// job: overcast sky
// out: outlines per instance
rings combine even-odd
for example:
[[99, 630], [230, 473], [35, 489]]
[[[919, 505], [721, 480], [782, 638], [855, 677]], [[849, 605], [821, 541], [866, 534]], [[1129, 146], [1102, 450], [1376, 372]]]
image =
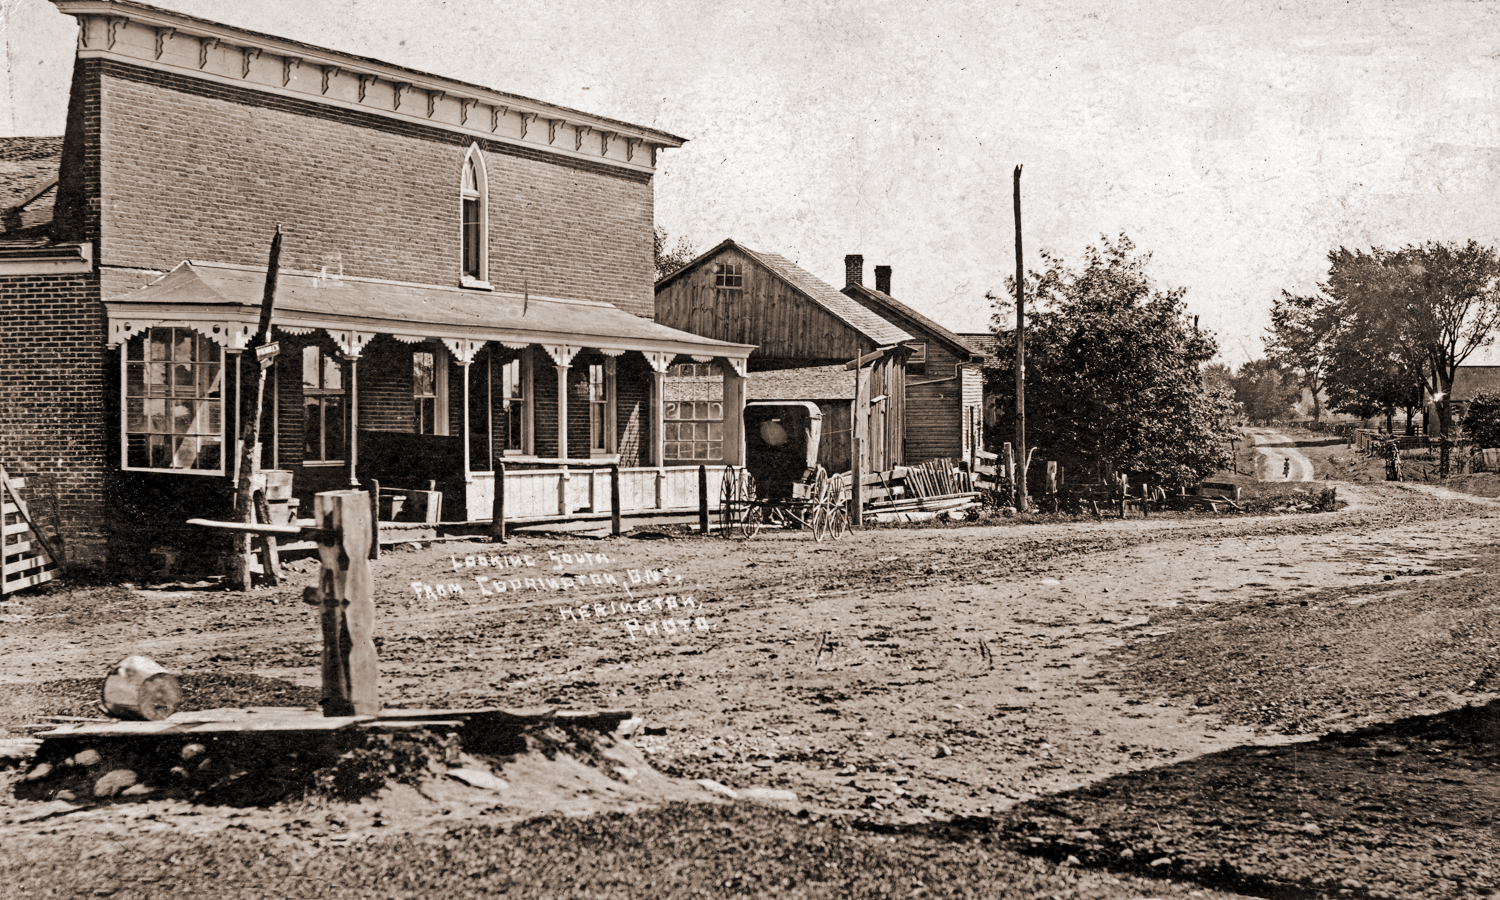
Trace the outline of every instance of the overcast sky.
[[[1043, 247], [1075, 260], [1100, 234], [1124, 232], [1153, 257], [1152, 273], [1163, 285], [1186, 287], [1189, 310], [1220, 335], [1221, 355], [1234, 366], [1261, 354], [1270, 301], [1282, 288], [1308, 293], [1324, 275], [1328, 250], [1429, 240], [1500, 240], [1500, 3], [1471, 0], [1308, 2], [1029, 0], [1008, 3], [961, 0], [744, 0], [550, 0], [156, 0], [154, 5], [375, 58], [669, 131], [690, 139], [683, 149], [663, 153], [656, 185], [657, 223], [704, 251], [725, 238], [787, 256], [839, 287], [846, 253], [893, 267], [893, 295], [959, 331], [985, 329], [991, 316], [982, 296], [1014, 271], [1011, 172], [1022, 163], [1027, 266]], [[61, 134], [75, 29], [47, 0], [0, 0], [8, 76], [0, 85], [0, 134]]]

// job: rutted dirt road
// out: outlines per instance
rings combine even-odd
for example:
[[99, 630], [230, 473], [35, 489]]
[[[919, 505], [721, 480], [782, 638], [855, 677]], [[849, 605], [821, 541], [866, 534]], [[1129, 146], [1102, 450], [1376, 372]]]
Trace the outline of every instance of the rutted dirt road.
[[[1401, 695], [1344, 690], [1334, 701], [1310, 694], [1302, 711], [1286, 696], [1268, 696], [1275, 668], [1339, 660], [1348, 647], [1305, 648], [1294, 630], [1255, 645], [1260, 662], [1226, 677], [1205, 644], [1184, 644], [1177, 658], [1134, 664], [1128, 656], [1263, 614], [1337, 616], [1490, 584], [1499, 522], [1492, 504], [1437, 498], [1402, 485], [1338, 486], [1349, 507], [1333, 513], [1212, 519], [1182, 517], [860, 533], [841, 543], [815, 544], [806, 533], [766, 534], [749, 541], [695, 538], [558, 543], [529, 538], [504, 547], [462, 543], [388, 554], [377, 566], [382, 691], [390, 704], [627, 706], [654, 728], [636, 742], [667, 773], [714, 778], [728, 785], [790, 788], [817, 810], [849, 810], [895, 824], [1020, 811], [1051, 796], [1109, 779], [1302, 739], [1256, 726], [1295, 720], [1297, 733], [1371, 724], [1483, 702], [1497, 686], [1442, 670], [1389, 676]], [[0, 688], [83, 676], [127, 653], [142, 652], [178, 672], [235, 670], [315, 685], [318, 647], [315, 617], [297, 599], [312, 566], [287, 589], [239, 598], [217, 593], [140, 592], [81, 617], [48, 600], [13, 621], [0, 641]], [[1311, 464], [1283, 434], [1261, 433], [1269, 449], [1292, 459], [1294, 481], [1312, 477]], [[1466, 626], [1479, 642], [1500, 625], [1493, 607], [1479, 601]], [[1450, 619], [1429, 615], [1422, 626], [1457, 646]], [[659, 583], [632, 580], [651, 570], [666, 573]], [[1407, 641], [1407, 630], [1368, 641]]]
[[1297, 448], [1296, 443], [1284, 433], [1268, 428], [1250, 428], [1246, 430], [1257, 453], [1255, 473], [1257, 480], [1266, 482], [1279, 481], [1303, 482], [1314, 480], [1314, 468], [1311, 460]]

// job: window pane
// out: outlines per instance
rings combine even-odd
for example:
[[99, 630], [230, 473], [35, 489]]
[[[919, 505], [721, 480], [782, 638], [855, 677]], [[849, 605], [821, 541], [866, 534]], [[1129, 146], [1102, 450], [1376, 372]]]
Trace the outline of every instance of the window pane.
[[201, 363], [196, 366], [199, 379], [199, 397], [220, 397], [221, 387], [220, 379], [221, 373], [218, 362], [205, 363]]
[[200, 439], [199, 468], [206, 469], [219, 469], [222, 465], [222, 446], [220, 438], [216, 436], [205, 436]]
[[126, 396], [137, 397], [145, 395], [145, 364], [128, 363], [126, 367]]
[[708, 453], [708, 444], [705, 442], [695, 442], [693, 446], [694, 453], [692, 457], [696, 460], [706, 460], [709, 458]]
[[221, 412], [222, 404], [218, 401], [206, 401], [201, 405], [207, 412], [206, 418], [207, 426], [203, 433], [215, 436], [215, 440], [218, 440], [217, 436], [222, 432], [222, 422]]
[[435, 394], [434, 356], [432, 352], [424, 351], [418, 351], [413, 353], [414, 371], [414, 394], [418, 396], [431, 396]]
[[165, 363], [150, 363], [149, 368], [149, 384], [152, 388], [151, 395], [156, 396], [162, 396], [166, 395], [167, 377], [168, 369]]
[[189, 469], [197, 467], [199, 452], [199, 443], [196, 437], [175, 438], [175, 447], [172, 467]]
[[171, 459], [167, 445], [170, 436], [159, 434], [153, 434], [148, 437], [149, 468], [169, 468]]
[[323, 419], [324, 427], [324, 459], [338, 459], [344, 456], [343, 452], [346, 442], [345, 433], [344, 398], [340, 396], [329, 396], [324, 399]]
[[148, 467], [150, 462], [147, 451], [148, 437], [143, 434], [132, 434], [127, 437], [126, 465], [135, 468], [143, 468]]
[[194, 366], [186, 363], [174, 363], [172, 367], [173, 377], [172, 394], [175, 396], [192, 397], [197, 395], [197, 389]]
[[150, 360], [165, 360], [169, 358], [169, 352], [172, 329], [152, 329], [149, 338], [151, 345]]
[[196, 333], [187, 329], [174, 329], [174, 346], [172, 360], [180, 362], [188, 362], [194, 360], [194, 350], [196, 343]]
[[323, 387], [328, 390], [343, 390], [342, 381], [342, 367], [336, 356], [323, 354]]
[[173, 422], [172, 433], [180, 435], [194, 433], [195, 401], [189, 400], [176, 400], [172, 408], [172, 418]]
[[126, 360], [143, 360], [144, 358], [146, 339], [144, 335], [138, 335], [126, 341]]
[[723, 423], [715, 422], [707, 425], [708, 432], [707, 435], [709, 440], [718, 441], [723, 441]]
[[704, 418], [711, 420], [717, 420], [721, 421], [723, 418], [723, 404], [720, 402], [713, 402], [709, 404], [707, 413]]
[[304, 459], [311, 461], [316, 461], [322, 459], [320, 446], [321, 428], [320, 416], [321, 406], [317, 399], [311, 399], [305, 403], [304, 436]]
[[147, 430], [147, 422], [145, 414], [145, 401], [141, 399], [129, 399], [126, 404], [127, 432], [134, 433], [140, 433]]
[[462, 186], [464, 191], [469, 192], [478, 192], [476, 172], [472, 160], [470, 160], [464, 165]]
[[723, 456], [721, 443], [712, 443], [710, 447], [709, 459], [716, 461], [722, 460]]
[[304, 389], [315, 389], [319, 388], [318, 375], [318, 369], [320, 354], [319, 347], [305, 347], [303, 351], [302, 368], [302, 383]]
[[664, 419], [671, 420], [678, 418], [678, 402], [668, 402], [664, 404], [664, 410], [663, 415]]
[[146, 400], [146, 411], [148, 419], [148, 431], [159, 434], [170, 432], [170, 425], [166, 416], [166, 401], [159, 399]]
[[463, 238], [463, 273], [475, 279], [480, 279], [480, 246], [481, 238], [479, 200], [475, 199], [465, 199], [462, 204], [463, 210], [462, 234]]

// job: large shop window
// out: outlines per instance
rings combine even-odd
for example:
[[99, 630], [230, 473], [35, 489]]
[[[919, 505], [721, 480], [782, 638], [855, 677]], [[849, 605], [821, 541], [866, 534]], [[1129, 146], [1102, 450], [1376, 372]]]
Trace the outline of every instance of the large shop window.
[[223, 348], [193, 330], [160, 326], [126, 342], [124, 360], [125, 399], [123, 468], [131, 470], [222, 474], [224, 469], [223, 388]]
[[723, 405], [722, 401], [698, 401], [683, 400], [664, 403], [663, 408], [664, 420], [663, 449], [665, 461], [722, 461], [724, 436]]
[[303, 372], [302, 376], [305, 416], [304, 425], [304, 463], [341, 463], [347, 442], [347, 406], [342, 367], [337, 358], [319, 346], [310, 346], [303, 349]]

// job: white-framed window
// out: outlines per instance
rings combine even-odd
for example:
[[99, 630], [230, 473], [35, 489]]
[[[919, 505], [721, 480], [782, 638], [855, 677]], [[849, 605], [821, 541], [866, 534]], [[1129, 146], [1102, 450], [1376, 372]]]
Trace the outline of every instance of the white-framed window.
[[309, 465], [342, 463], [347, 445], [347, 392], [340, 360], [321, 346], [314, 345], [303, 348], [302, 365], [303, 406], [305, 411], [303, 464]]
[[482, 153], [477, 144], [472, 146], [465, 157], [462, 169], [460, 195], [460, 227], [461, 284], [466, 287], [489, 288], [487, 273], [487, 180]]
[[668, 369], [667, 376], [673, 378], [721, 378], [718, 363], [689, 363], [673, 364]]
[[122, 355], [124, 410], [122, 425], [122, 468], [129, 470], [203, 474], [224, 474], [223, 380], [224, 352], [220, 346], [192, 329], [173, 327], [153, 327], [126, 342]]
[[665, 461], [721, 461], [723, 457], [724, 429], [722, 401], [680, 400], [663, 403], [663, 454]]
[[908, 342], [905, 346], [911, 349], [906, 365], [907, 374], [922, 375], [927, 374], [927, 343], [924, 341]]
[[447, 357], [438, 346], [428, 345], [413, 350], [413, 370], [412, 387], [414, 406], [414, 432], [419, 434], [448, 435], [447, 384], [448, 380]]
[[614, 404], [615, 394], [615, 357], [605, 357], [601, 363], [591, 364], [588, 368], [588, 386], [590, 429], [590, 442], [589, 447], [591, 455], [605, 455], [615, 452]]
[[495, 362], [491, 385], [496, 394], [494, 402], [496, 445], [503, 455], [531, 455], [531, 375], [528, 353], [508, 360]]

